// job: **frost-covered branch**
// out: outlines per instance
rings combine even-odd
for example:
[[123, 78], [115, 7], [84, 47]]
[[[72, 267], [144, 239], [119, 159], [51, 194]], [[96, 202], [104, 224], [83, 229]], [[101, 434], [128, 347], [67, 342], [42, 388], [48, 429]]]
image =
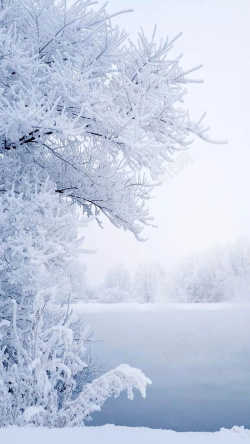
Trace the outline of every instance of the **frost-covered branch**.
[[[103, 213], [118, 227], [131, 230], [138, 239], [144, 226], [150, 221], [147, 208], [145, 204], [171, 156], [175, 151], [191, 144], [193, 135], [209, 142], [208, 134], [201, 122], [190, 123], [187, 113], [181, 104], [187, 90], [182, 86], [189, 81], [189, 74], [196, 69], [185, 71], [181, 70], [179, 58], [173, 60], [169, 55], [175, 40], [156, 43], [155, 32], [149, 40], [142, 30], [136, 43], [127, 41], [127, 35], [114, 26], [112, 17], [104, 7], [98, 8], [93, 1], [78, 1], [68, 8], [64, 1], [59, 2], [48, 0], [34, 1], [6, 0], [0, 14], [0, 125], [1, 151], [6, 156], [10, 150], [22, 151], [46, 172], [56, 185], [56, 189], [80, 204], [88, 215]], [[147, 180], [136, 180], [143, 171]], [[128, 178], [134, 186], [126, 187]]]

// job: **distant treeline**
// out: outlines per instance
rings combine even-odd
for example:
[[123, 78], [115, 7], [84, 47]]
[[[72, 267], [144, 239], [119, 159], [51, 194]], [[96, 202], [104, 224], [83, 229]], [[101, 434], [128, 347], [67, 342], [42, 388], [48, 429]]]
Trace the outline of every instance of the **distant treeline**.
[[241, 238], [235, 242], [225, 245], [217, 245], [210, 249], [199, 254], [194, 254], [181, 261], [174, 270], [169, 271], [158, 263], [142, 264], [138, 267], [132, 277], [124, 265], [119, 264], [108, 271], [101, 286], [87, 290], [87, 298], [97, 302], [111, 303], [116, 302], [130, 302], [134, 301], [141, 302], [191, 302], [195, 303], [210, 302], [250, 302], [250, 240], [246, 238]]

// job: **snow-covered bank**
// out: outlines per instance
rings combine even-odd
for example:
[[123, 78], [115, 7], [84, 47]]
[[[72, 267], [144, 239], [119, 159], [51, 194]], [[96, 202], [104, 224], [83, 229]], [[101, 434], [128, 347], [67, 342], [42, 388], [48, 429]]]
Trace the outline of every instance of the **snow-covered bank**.
[[86, 303], [80, 302], [72, 305], [71, 304], [71, 308], [79, 314], [92, 313], [100, 313], [137, 312], [157, 312], [180, 311], [223, 311], [227, 310], [231, 311], [240, 310], [250, 310], [250, 303], [244, 303], [240, 304], [232, 303], [167, 303], [129, 303]]
[[103, 406], [101, 412], [94, 413], [92, 425], [102, 425], [108, 423], [124, 426], [159, 428], [180, 431], [216, 431], [223, 427], [229, 429], [236, 424], [250, 428], [250, 305], [226, 304], [168, 304], [164, 305], [144, 304], [78, 304], [73, 308], [94, 332], [92, 347], [92, 357], [98, 357], [99, 362], [107, 362], [107, 368], [113, 368], [123, 362], [139, 368], [152, 380], [153, 384], [148, 388], [146, 400], [136, 395], [131, 403], [124, 394], [119, 399], [109, 399]]
[[154, 430], [146, 428], [138, 428], [116, 427], [112, 425], [107, 425], [102, 427], [62, 429], [28, 428], [9, 428], [0, 430], [0, 440], [1, 444], [45, 444], [55, 444], [55, 442], [62, 444], [68, 444], [71, 442], [75, 444], [89, 443], [94, 444], [151, 444], [153, 443], [158, 444], [238, 444], [250, 442], [250, 431], [240, 427], [235, 427], [231, 430], [221, 429], [220, 432], [210, 433], [179, 433], [167, 430]]

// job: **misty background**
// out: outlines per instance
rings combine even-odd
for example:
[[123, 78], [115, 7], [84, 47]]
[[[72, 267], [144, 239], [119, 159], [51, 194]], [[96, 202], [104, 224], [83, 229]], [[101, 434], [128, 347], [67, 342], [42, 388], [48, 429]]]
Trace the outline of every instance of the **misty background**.
[[[87, 278], [91, 284], [98, 284], [102, 282], [108, 269], [118, 263], [123, 263], [132, 274], [140, 263], [157, 262], [170, 269], [181, 259], [192, 252], [199, 252], [218, 243], [224, 244], [250, 234], [249, 188], [250, 182], [249, 168], [250, 162], [248, 129], [250, 94], [249, 73], [249, 49], [250, 31], [249, 27], [250, 5], [249, 0], [110, 0], [107, 5], [110, 13], [132, 8], [134, 12], [121, 15], [112, 19], [121, 27], [125, 28], [130, 34], [130, 38], [134, 40], [141, 26], [149, 36], [156, 23], [158, 38], [167, 36], [171, 39], [181, 32], [184, 33], [176, 42], [168, 57], [174, 58], [183, 52], [181, 65], [184, 71], [203, 63], [201, 70], [190, 74], [190, 78], [203, 79], [204, 83], [187, 85], [188, 89], [185, 105], [190, 111], [190, 117], [196, 120], [207, 110], [206, 122], [211, 128], [210, 137], [219, 141], [228, 140], [227, 145], [212, 145], [196, 139], [188, 152], [191, 160], [178, 172], [167, 172], [162, 185], [154, 190], [154, 198], [149, 202], [150, 212], [158, 229], [146, 227], [143, 234], [148, 242], [138, 242], [131, 233], [122, 231], [112, 226], [108, 220], [102, 218], [104, 231], [93, 220], [83, 234], [86, 236], [85, 247], [97, 250], [94, 255], [84, 255], [83, 261], [87, 266]], [[176, 152], [175, 158], [181, 154]]]

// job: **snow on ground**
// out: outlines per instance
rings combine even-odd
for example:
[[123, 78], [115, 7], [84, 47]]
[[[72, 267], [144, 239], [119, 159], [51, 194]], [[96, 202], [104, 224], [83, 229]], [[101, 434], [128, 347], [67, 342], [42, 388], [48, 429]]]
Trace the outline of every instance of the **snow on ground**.
[[107, 400], [101, 411], [93, 414], [93, 421], [90, 425], [99, 426], [110, 423], [120, 426], [147, 427], [158, 429], [169, 429], [177, 431], [218, 431], [222, 426], [230, 430], [235, 424], [250, 429], [250, 305], [226, 304], [168, 304], [164, 305], [152, 304], [81, 304], [73, 306], [75, 310], [94, 332], [93, 339], [97, 341], [91, 344], [92, 357], [98, 357], [100, 362], [107, 362], [106, 368], [109, 369], [123, 363], [140, 368], [154, 383], [148, 388], [146, 400], [137, 393], [133, 401], [129, 401], [125, 394], [116, 399]]
[[211, 433], [179, 433], [167, 430], [154, 430], [146, 428], [138, 428], [116, 427], [112, 425], [108, 425], [101, 427], [88, 427], [68, 429], [23, 428], [9, 428], [0, 430], [0, 444], [53, 444], [57, 443], [64, 444], [70, 444], [68, 443], [79, 444], [87, 443], [94, 444], [187, 444], [241, 444], [250, 442], [250, 431], [242, 428], [236, 427], [230, 430], [223, 429], [219, 432]]

